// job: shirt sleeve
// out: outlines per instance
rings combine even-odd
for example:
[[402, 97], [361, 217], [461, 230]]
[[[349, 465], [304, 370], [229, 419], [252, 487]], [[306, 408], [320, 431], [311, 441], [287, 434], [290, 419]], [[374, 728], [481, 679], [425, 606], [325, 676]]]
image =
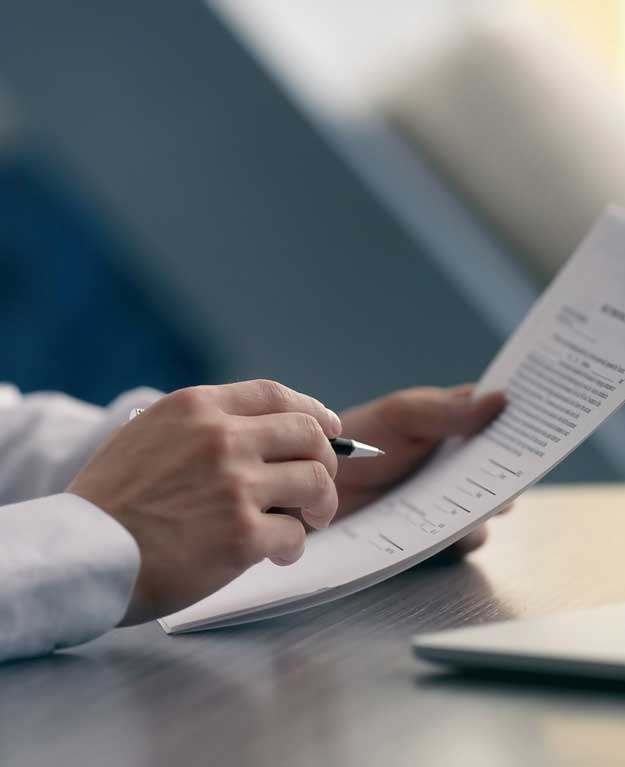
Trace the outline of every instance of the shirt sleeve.
[[44, 654], [92, 639], [116, 626], [125, 614], [139, 569], [140, 557], [136, 542], [127, 530], [106, 513], [78, 496], [64, 493], [17, 504], [0, 507], [0, 661]]
[[25, 395], [12, 386], [0, 385], [0, 505], [16, 503], [35, 498], [62, 493], [81, 468], [115, 428], [125, 423], [132, 408], [147, 408], [162, 396], [161, 392], [147, 388], [140, 388], [124, 393], [105, 408], [92, 405], [59, 393], [37, 393]]
[[137, 389], [123, 394], [106, 408], [97, 407], [58, 393], [21, 394], [15, 387], [0, 384], [0, 660], [38, 655], [92, 639], [117, 625], [125, 614], [139, 569], [139, 550], [132, 536], [108, 514], [81, 498], [63, 492], [73, 478], [114, 428], [125, 423], [132, 407], [147, 407], [161, 397], [161, 393], [151, 389]]

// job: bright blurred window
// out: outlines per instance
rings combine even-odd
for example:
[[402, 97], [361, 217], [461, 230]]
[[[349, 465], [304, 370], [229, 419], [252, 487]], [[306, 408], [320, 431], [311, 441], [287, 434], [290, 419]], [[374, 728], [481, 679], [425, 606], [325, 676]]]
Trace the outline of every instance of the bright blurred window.
[[530, 0], [546, 11], [560, 18], [573, 35], [607, 67], [615, 76], [625, 82], [625, 2], [621, 0], [552, 0]]

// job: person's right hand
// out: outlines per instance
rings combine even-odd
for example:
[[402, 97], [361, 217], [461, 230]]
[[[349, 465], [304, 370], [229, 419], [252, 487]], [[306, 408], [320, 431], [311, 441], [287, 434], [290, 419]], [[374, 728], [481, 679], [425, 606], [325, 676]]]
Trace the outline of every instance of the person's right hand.
[[336, 512], [338, 500], [334, 483], [338, 461], [327, 439], [341, 434], [340, 418], [316, 400], [271, 381], [252, 381], [220, 386], [203, 386], [180, 390], [166, 396], [115, 433], [71, 483], [67, 490], [99, 506], [126, 527], [137, 541], [141, 555], [141, 566], [131, 603], [123, 623], [128, 625], [172, 613], [214, 592], [265, 557], [282, 566], [295, 562], [303, 552], [306, 532], [301, 521], [286, 514], [262, 513], [273, 508], [301, 508], [304, 521], [316, 528], [327, 526]]

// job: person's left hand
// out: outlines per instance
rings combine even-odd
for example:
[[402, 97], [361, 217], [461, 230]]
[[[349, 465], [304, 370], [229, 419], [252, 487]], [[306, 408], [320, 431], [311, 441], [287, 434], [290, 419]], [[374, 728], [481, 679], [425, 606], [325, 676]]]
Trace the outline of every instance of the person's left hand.
[[[505, 395], [499, 391], [474, 399], [472, 384], [449, 389], [417, 388], [402, 390], [340, 414], [344, 436], [379, 447], [387, 453], [384, 457], [340, 460], [336, 482], [339, 498], [338, 518], [360, 508], [385, 493], [394, 485], [415, 471], [432, 450], [445, 438], [456, 435], [466, 435], [476, 432], [494, 418], [505, 405]], [[486, 528], [482, 525], [448, 550], [451, 554], [462, 555], [480, 546], [486, 540]]]

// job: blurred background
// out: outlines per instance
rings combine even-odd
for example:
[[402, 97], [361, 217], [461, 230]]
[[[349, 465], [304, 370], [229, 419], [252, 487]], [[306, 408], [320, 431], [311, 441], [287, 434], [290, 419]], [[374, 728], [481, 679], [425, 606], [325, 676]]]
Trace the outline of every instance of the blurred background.
[[[177, 0], [89, 1], [1, 0], [0, 15], [0, 377], [27, 390], [58, 389], [103, 404], [127, 387], [146, 384], [167, 390], [194, 383], [269, 376], [319, 397], [336, 409], [408, 384], [446, 385], [475, 379], [607, 202], [625, 202], [625, 2], [580, 0], [342, 0]], [[625, 477], [625, 418], [618, 415], [549, 477], [558, 480], [616, 480]]]

